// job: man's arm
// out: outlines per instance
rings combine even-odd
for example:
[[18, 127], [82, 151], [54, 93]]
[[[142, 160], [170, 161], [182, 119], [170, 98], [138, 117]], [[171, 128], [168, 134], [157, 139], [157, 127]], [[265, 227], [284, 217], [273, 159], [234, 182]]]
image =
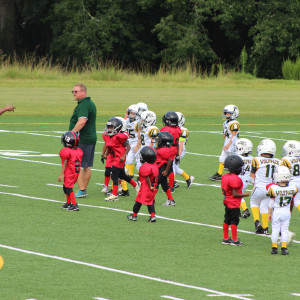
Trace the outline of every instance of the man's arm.
[[87, 121], [88, 120], [84, 117], [80, 117], [82, 118], [79, 118], [75, 126], [72, 130], [72, 131], [77, 132], [79, 132], [85, 125]]
[[6, 105], [6, 106], [0, 109], [0, 115], [1, 115], [7, 111], [14, 111], [15, 107], [11, 105]]

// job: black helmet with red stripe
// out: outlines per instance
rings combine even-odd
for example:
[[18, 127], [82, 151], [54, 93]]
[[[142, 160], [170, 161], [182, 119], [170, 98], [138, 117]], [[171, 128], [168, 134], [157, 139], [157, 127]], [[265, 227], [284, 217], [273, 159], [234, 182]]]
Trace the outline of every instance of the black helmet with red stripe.
[[76, 132], [70, 131], [69, 131], [62, 135], [61, 139], [61, 143], [66, 147], [72, 148], [76, 148], [78, 145], [80, 141], [79, 137]]
[[148, 146], [144, 146], [140, 151], [141, 158], [140, 159], [141, 163], [142, 163], [149, 162], [147, 163], [153, 164], [156, 160], [158, 155], [156, 150], [153, 148]]

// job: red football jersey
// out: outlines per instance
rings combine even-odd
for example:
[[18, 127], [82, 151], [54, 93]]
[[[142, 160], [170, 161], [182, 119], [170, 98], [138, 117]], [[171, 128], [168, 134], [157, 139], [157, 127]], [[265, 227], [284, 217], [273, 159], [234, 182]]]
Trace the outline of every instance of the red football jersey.
[[165, 147], [160, 148], [156, 149], [157, 153], [158, 153], [158, 157], [157, 158], [156, 163], [159, 169], [162, 165], [163, 165], [167, 163], [168, 161], [168, 159], [172, 159], [172, 152], [171, 148]]
[[126, 159], [122, 162], [121, 163], [120, 159], [124, 154], [126, 150], [126, 146], [124, 144], [128, 139], [128, 135], [124, 133], [117, 133], [116, 135], [112, 136], [105, 134], [102, 135], [104, 141], [108, 149], [109, 154], [111, 154], [112, 158], [111, 165], [112, 165], [118, 168], [124, 168], [126, 160]]
[[67, 160], [67, 166], [64, 172], [64, 186], [68, 188], [73, 188], [74, 185], [77, 181], [79, 175], [83, 153], [81, 149], [80, 148], [72, 149], [68, 147], [62, 148], [59, 154], [61, 158], [62, 164], [63, 166], [64, 161]]
[[139, 178], [141, 185], [140, 189], [137, 195], [136, 200], [138, 202], [147, 205], [151, 205], [154, 203], [155, 197], [155, 192], [150, 190], [150, 189], [145, 178], [149, 175], [152, 186], [157, 187], [157, 179], [159, 172], [158, 166], [155, 164], [145, 163], [140, 167], [139, 172]]
[[236, 189], [238, 193], [242, 193], [243, 184], [242, 179], [237, 175], [228, 173], [223, 175], [221, 179], [221, 183], [222, 191], [225, 197], [224, 202], [225, 205], [229, 208], [238, 208], [240, 207], [241, 199], [243, 198], [239, 197], [237, 198], [233, 197], [232, 193], [233, 189]]
[[174, 139], [174, 146], [177, 146], [179, 142], [179, 138], [181, 134], [181, 130], [180, 127], [176, 126], [178, 127], [165, 126], [163, 127], [162, 127], [160, 131], [166, 131], [170, 133], [173, 137]]

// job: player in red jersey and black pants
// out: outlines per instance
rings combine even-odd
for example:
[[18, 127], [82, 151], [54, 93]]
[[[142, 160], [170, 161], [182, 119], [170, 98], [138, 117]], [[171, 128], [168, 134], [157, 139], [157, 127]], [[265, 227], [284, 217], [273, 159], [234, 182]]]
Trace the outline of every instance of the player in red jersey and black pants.
[[82, 150], [78, 146], [79, 142], [79, 138], [77, 134], [72, 131], [68, 131], [62, 136], [61, 141], [65, 148], [62, 149], [59, 154], [61, 158], [62, 163], [62, 167], [61, 172], [58, 178], [58, 181], [62, 182], [62, 178], [64, 175], [64, 183], [63, 188], [65, 195], [66, 193], [67, 201], [62, 207], [63, 209], [67, 209], [69, 211], [79, 211], [78, 204], [77, 204], [73, 190], [74, 185], [77, 181], [80, 171], [82, 158], [83, 154]]
[[[119, 118], [113, 117], [106, 124], [106, 129], [103, 135], [103, 137], [106, 147], [102, 148], [107, 150], [112, 155], [111, 172], [111, 178], [113, 182], [113, 189], [112, 194], [104, 200], [111, 201], [118, 201], [118, 187], [119, 179], [123, 179], [129, 183], [138, 191], [139, 187], [135, 181], [129, 176], [125, 172], [124, 168], [126, 160], [126, 156], [130, 150], [130, 146], [128, 142], [128, 134], [121, 132], [123, 124]], [[107, 158], [105, 151], [102, 155], [102, 161]]]
[[[243, 244], [237, 237], [237, 227], [239, 223], [240, 209], [241, 199], [244, 197], [248, 197], [250, 193], [242, 193], [243, 183], [241, 179], [238, 175], [242, 173], [243, 169], [244, 162], [239, 156], [235, 155], [231, 155], [226, 158], [224, 163], [224, 167], [230, 172], [222, 176], [221, 181], [221, 185], [222, 191], [224, 195], [224, 199], [225, 211], [223, 229], [224, 238], [221, 244], [227, 244], [232, 245], [239, 246]], [[232, 238], [229, 237], [229, 226], [231, 226]]]
[[133, 213], [127, 216], [128, 219], [132, 221], [137, 221], [137, 215], [142, 205], [142, 204], [147, 205], [150, 216], [148, 222], [156, 222], [155, 209], [154, 205], [155, 201], [155, 196], [157, 188], [157, 179], [159, 172], [158, 166], [155, 162], [158, 156], [157, 151], [153, 148], [148, 146], [144, 146], [140, 152], [142, 165], [139, 170], [139, 178], [141, 186], [136, 198], [136, 201], [133, 207]]
[[[174, 141], [174, 143], [171, 147], [172, 153], [173, 154], [171, 158], [173, 162], [175, 159], [175, 164], [177, 164], [180, 162], [179, 149], [179, 139], [181, 135], [181, 129], [178, 125], [178, 121], [179, 121], [177, 113], [172, 111], [169, 111], [164, 115], [162, 120], [164, 125], [166, 126], [162, 127], [160, 131], [166, 131], [170, 133], [173, 137]], [[170, 173], [169, 176], [169, 185], [172, 191], [174, 191], [174, 187], [175, 175], [172, 168]]]
[[169, 132], [165, 131], [161, 131], [159, 134], [157, 144], [157, 149], [158, 157], [156, 163], [158, 165], [159, 169], [158, 183], [157, 185], [161, 184], [162, 188], [167, 195], [168, 199], [163, 205], [166, 206], [175, 206], [175, 202], [172, 195], [169, 185], [168, 180], [168, 176], [173, 170], [173, 163], [172, 158], [176, 153], [176, 148], [172, 146], [174, 141], [172, 136]]

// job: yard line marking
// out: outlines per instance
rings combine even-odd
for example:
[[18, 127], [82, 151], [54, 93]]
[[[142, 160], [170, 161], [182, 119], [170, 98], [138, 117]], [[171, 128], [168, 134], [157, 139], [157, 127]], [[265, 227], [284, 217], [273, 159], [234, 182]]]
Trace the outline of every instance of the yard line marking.
[[300, 294], [298, 293], [289, 293], [292, 295], [296, 296], [300, 296]]
[[80, 261], [48, 254], [18, 248], [6, 245], [0, 244], [0, 247], [6, 249], [37, 256], [53, 259], [66, 262], [73, 263], [94, 268], [103, 270], [131, 276], [139, 278], [146, 279], [158, 282], [191, 289], [199, 290], [216, 294], [218, 294], [221, 296], [225, 296], [238, 299], [249, 300], [249, 298], [245, 298], [234, 294], [227, 293], [206, 288], [187, 284], [182, 283], [150, 276], [131, 272], [126, 271], [103, 266], [91, 263]]
[[165, 298], [175, 300], [186, 300], [184, 299], [175, 297], [166, 295], [161, 295], [162, 298]]
[[[193, 225], [214, 228], [223, 230], [223, 226], [214, 225], [196, 222], [192, 221], [188, 221], [179, 219], [170, 218], [158, 215], [155, 216], [159, 219], [176, 222]], [[64, 201], [60, 201], [52, 199], [37, 197], [13, 193], [4, 192], [0, 192], [0, 194], [8, 195], [13, 196], [24, 198], [32, 199], [51, 202], [58, 203], [65, 203]], [[84, 207], [101, 209], [114, 211], [128, 213], [132, 213], [132, 211], [109, 207], [98, 206], [94, 205], [82, 204], [80, 202], [80, 206]], [[254, 232], [252, 232], [244, 230], [239, 229], [238, 232], [240, 233], [244, 233], [258, 236], [259, 237], [264, 237], [271, 238], [270, 234], [269, 236], [263, 235], [258, 235]], [[143, 213], [139, 213], [139, 215], [148, 216], [148, 214]], [[292, 242], [300, 244], [300, 241], [295, 240]]]
[[63, 187], [63, 185], [55, 184], [47, 184], [45, 185], [58, 187]]
[[[247, 297], [252, 297], [255, 295], [249, 294], [235, 294], [235, 295]], [[217, 297], [222, 295], [216, 294], [207, 294], [207, 296], [213, 297]]]
[[13, 188], [17, 188], [19, 186], [12, 186], [8, 185], [0, 184], [0, 186], [5, 187]]
[[110, 300], [110, 299], [99, 297], [95, 297], [92, 299], [101, 300]]

